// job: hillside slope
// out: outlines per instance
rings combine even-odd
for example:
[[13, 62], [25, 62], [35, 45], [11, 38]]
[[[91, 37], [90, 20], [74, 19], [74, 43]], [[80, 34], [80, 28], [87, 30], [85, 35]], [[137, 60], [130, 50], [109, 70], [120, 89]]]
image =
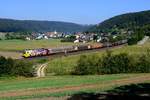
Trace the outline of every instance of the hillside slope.
[[150, 23], [150, 10], [146, 11], [144, 11], [132, 13], [129, 13], [116, 16], [104, 21], [101, 23], [97, 25], [96, 25], [87, 31], [98, 32], [108, 32], [113, 30], [117, 28], [117, 29], [121, 29], [132, 30], [136, 28], [137, 28], [149, 25]]
[[60, 32], [75, 32], [82, 31], [86, 30], [89, 26], [86, 26], [78, 24], [66, 22], [52, 21], [43, 21], [27, 20], [21, 20], [5, 19], [0, 19], [0, 32], [11, 32], [26, 31], [42, 32], [45, 31], [54, 31], [56, 30]]

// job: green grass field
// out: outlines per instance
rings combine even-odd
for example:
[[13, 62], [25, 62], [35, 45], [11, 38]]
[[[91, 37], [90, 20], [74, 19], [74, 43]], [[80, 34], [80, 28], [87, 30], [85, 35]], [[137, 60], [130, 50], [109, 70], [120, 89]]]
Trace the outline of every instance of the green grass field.
[[65, 43], [60, 42], [60, 39], [49, 39], [47, 40], [33, 40], [29, 41], [17, 40], [4, 40], [0, 41], [0, 51], [17, 51], [27, 49], [44, 48], [51, 48], [63, 46], [72, 45], [74, 44], [70, 42], [63, 42]]
[[30, 49], [45, 48], [55, 48], [64, 46], [73, 45], [74, 45], [74, 43], [68, 42], [63, 42], [63, 43], [59, 40], [61, 39], [49, 39], [47, 40], [33, 40], [29, 41], [17, 40], [1, 40], [0, 43], [0, 55], [7, 57], [10, 57], [16, 59], [21, 58], [22, 54], [20, 51], [22, 51], [26, 49]]
[[94, 84], [102, 82], [107, 82], [113, 80], [125, 78], [136, 76], [138, 75], [136, 74], [118, 74], [114, 75], [96, 75], [80, 76], [51, 76], [43, 78], [17, 78], [1, 79], [0, 82], [0, 92], [5, 92], [18, 90], [35, 89], [44, 88], [49, 87], [49, 88], [69, 86], [77, 86], [83, 84]]
[[[51, 76], [43, 78], [13, 78], [5, 79], [7, 78], [2, 79], [1, 77], [0, 82], [0, 94], [6, 93], [9, 92], [18, 91], [18, 93], [25, 91], [27, 91], [39, 89], [46, 90], [46, 88], [55, 88], [55, 89], [72, 86], [82, 86], [80, 87], [87, 85], [97, 84], [102, 85], [101, 87], [91, 88], [86, 88], [78, 90], [66, 91], [65, 90], [62, 92], [48, 93], [44, 93], [40, 92], [37, 94], [33, 92], [32, 95], [25, 95], [16, 97], [12, 97], [6, 96], [8, 97], [3, 98], [3, 100], [14, 100], [18, 98], [19, 99], [35, 98], [52, 97], [57, 97], [71, 95], [75, 93], [84, 92], [98, 92], [110, 89], [119, 85], [113, 85], [107, 86], [107, 84], [110, 84], [111, 82], [115, 82], [115, 80], [119, 80], [132, 78], [141, 76], [150, 75], [148, 74], [114, 74], [112, 75], [98, 75], [80, 76]], [[106, 85], [106, 86], [102, 86], [105, 85], [106, 83]], [[1, 96], [0, 99], [2, 99]]]

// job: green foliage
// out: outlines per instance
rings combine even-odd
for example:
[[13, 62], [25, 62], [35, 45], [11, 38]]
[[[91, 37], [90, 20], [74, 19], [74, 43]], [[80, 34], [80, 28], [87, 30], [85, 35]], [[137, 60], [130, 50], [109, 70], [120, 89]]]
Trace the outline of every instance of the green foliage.
[[32, 69], [33, 64], [31, 62], [18, 60], [14, 60], [10, 58], [7, 59], [7, 58], [1, 56], [0, 59], [0, 76], [4, 75], [17, 76], [24, 76], [28, 77], [33, 76], [32, 71], [33, 73], [33, 67]]
[[134, 55], [131, 55], [133, 56], [126, 54], [128, 53], [113, 54], [109, 51], [107, 51], [106, 55], [102, 56], [104, 57], [100, 57], [93, 55], [92, 56], [90, 55], [87, 56], [83, 55], [81, 56], [77, 63], [77, 66], [75, 66], [75, 70], [73, 74], [83, 75], [94, 74], [110, 74], [127, 73], [149, 73], [150, 71], [150, 52], [149, 52], [146, 54], [139, 55], [139, 59], [135, 59], [138, 57]]
[[76, 36], [75, 35], [71, 35], [71, 36], [65, 38], [60, 41], [62, 42], [74, 42], [76, 40]]
[[15, 33], [7, 33], [5, 36], [6, 40], [10, 40], [15, 39], [25, 40], [26, 35], [24, 35], [20, 33], [21, 34]]
[[150, 51], [148, 50], [146, 54], [141, 55], [138, 60], [138, 61], [135, 66], [137, 70], [137, 72], [148, 73], [150, 72]]
[[150, 36], [150, 24], [146, 25], [143, 27], [142, 26], [142, 30], [146, 36]]
[[107, 53], [106, 56], [102, 57], [101, 59], [102, 59], [100, 63], [101, 63], [101, 66], [99, 66], [101, 69], [99, 74], [113, 74], [120, 73], [124, 73], [128, 72], [129, 68], [128, 70], [129, 63], [130, 65], [130, 60], [129, 56], [125, 53], [121, 53], [117, 55], [112, 55], [111, 53]]
[[6, 74], [10, 74], [11, 70], [12, 69], [10, 68], [14, 66], [14, 63], [12, 59], [10, 58], [6, 59], [6, 58], [1, 56], [0, 59], [0, 75]]
[[12, 75], [16, 75], [21, 76], [29, 77], [33, 76], [33, 64], [31, 62], [25, 61], [15, 61], [15, 64], [11, 70]]
[[47, 62], [49, 60], [45, 58], [37, 60], [36, 61], [36, 62], [42, 64]]
[[150, 24], [150, 11], [141, 11], [143, 12], [129, 13], [117, 16], [114, 17], [107, 20], [106, 20], [98, 25], [94, 26], [92, 27], [94, 28], [89, 29], [89, 31], [98, 32], [98, 33], [101, 32], [106, 32], [106, 33], [111, 31], [115, 31], [113, 30], [117, 31], [121, 29], [133, 30], [135, 28]]
[[127, 35], [123, 34], [118, 34], [114, 36], [116, 36], [114, 39], [112, 34], [110, 37], [109, 35], [108, 39], [109, 37], [109, 42], [117, 42], [118, 41], [127, 39]]
[[91, 56], [81, 55], [77, 63], [77, 66], [75, 68], [75, 72], [72, 73], [75, 74], [82, 75], [95, 74], [97, 72], [98, 58], [97, 60], [98, 56], [94, 55]]
[[130, 38], [128, 40], [128, 44], [130, 45], [135, 44], [139, 41], [143, 39], [146, 34], [146, 33], [143, 32], [143, 29], [139, 28], [141, 29], [136, 29], [134, 34], [131, 34]]

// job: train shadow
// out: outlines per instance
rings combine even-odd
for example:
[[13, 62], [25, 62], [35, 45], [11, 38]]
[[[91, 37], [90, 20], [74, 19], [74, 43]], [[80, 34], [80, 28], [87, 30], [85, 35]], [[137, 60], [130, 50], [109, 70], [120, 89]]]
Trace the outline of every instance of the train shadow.
[[117, 87], [111, 90], [106, 91], [106, 93], [81, 93], [72, 95], [69, 99], [68, 97], [68, 100], [150, 100], [150, 83], [143, 83], [139, 84], [136, 84], [128, 85]]

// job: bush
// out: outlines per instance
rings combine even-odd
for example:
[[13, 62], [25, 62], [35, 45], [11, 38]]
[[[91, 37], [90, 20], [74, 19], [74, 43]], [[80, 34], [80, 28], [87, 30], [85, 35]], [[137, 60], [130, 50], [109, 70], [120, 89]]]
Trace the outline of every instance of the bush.
[[150, 52], [148, 51], [147, 53], [140, 56], [136, 65], [136, 72], [145, 73], [149, 73], [150, 71]]
[[79, 60], [77, 62], [77, 67], [76, 65], [75, 70], [73, 74], [82, 75], [92, 74], [96, 74], [98, 71], [97, 72], [98, 68], [97, 70], [98, 64], [98, 58], [100, 58], [96, 55], [86, 56], [87, 55], [83, 55], [81, 56], [80, 56]]
[[27, 36], [23, 35], [16, 33], [8, 33], [5, 35], [6, 39], [7, 40], [18, 39], [23, 40], [27, 40], [25, 39], [26, 37]]
[[33, 70], [33, 66], [32, 68], [33, 64], [32, 63], [28, 61], [14, 60], [10, 58], [6, 59], [6, 58], [1, 56], [0, 59], [0, 76], [4, 75], [17, 76], [24, 76], [28, 77], [33, 76], [33, 72], [32, 74]]
[[149, 73], [150, 71], [150, 50], [147, 50], [149, 51], [145, 54], [139, 55], [132, 55], [132, 56], [125, 53], [115, 54], [114, 56], [111, 51], [107, 51], [106, 55], [105, 55], [102, 57], [101, 58], [96, 55], [84, 55], [80, 56], [80, 58], [77, 63], [77, 67], [76, 65], [73, 74], [81, 75], [96, 74], [111, 74], [128, 73]]
[[129, 45], [138, 44], [136, 43], [144, 38], [144, 34], [141, 34], [144, 32], [138, 31], [137, 32], [137, 33], [132, 34], [129, 40], [128, 41], [128, 42]]
[[86, 55], [82, 55], [83, 56], [80, 56], [79, 60], [78, 60], [76, 68], [75, 66], [75, 70], [74, 74], [83, 75], [88, 74], [87, 69], [88, 66], [87, 61], [88, 60]]
[[126, 53], [122, 53], [117, 55], [112, 55], [111, 52], [108, 52], [107, 55], [101, 58], [102, 59], [100, 63], [101, 63], [101, 66], [99, 66], [101, 70], [100, 69], [100, 74], [113, 74], [120, 73], [124, 73], [128, 72], [128, 68], [130, 63], [130, 59], [128, 55]]
[[0, 59], [0, 75], [9, 74], [11, 73], [11, 69], [14, 65], [14, 61], [10, 58], [6, 59], [6, 58], [1, 56]]
[[33, 64], [31, 62], [25, 61], [15, 61], [15, 66], [13, 66], [12, 71], [12, 75], [16, 75], [28, 77], [32, 77], [33, 75]]

